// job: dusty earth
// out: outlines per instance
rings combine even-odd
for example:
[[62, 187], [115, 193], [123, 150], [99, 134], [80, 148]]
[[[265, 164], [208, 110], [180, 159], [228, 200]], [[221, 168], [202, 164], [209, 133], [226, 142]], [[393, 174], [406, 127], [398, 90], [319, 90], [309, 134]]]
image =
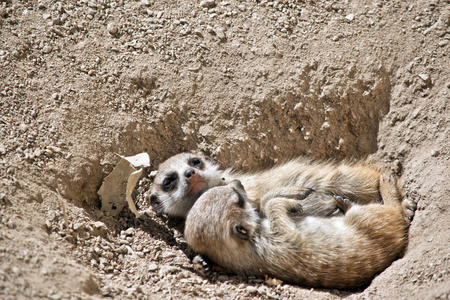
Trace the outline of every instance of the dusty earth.
[[[450, 299], [450, 221], [448, 207], [450, 203], [450, 136], [449, 132], [450, 68], [450, 1], [234, 1], [130, 1], [116, 0], [38, 1], [0, 0], [0, 299], [100, 299], [208, 298], [401, 299]], [[135, 194], [137, 207], [148, 211], [138, 220], [126, 207], [116, 218], [101, 212], [97, 189], [119, 159], [115, 154], [132, 155], [145, 151], [150, 154], [152, 165], [147, 175], [169, 156], [185, 150], [201, 150], [216, 159], [222, 166], [245, 170], [261, 169], [298, 155], [306, 155], [321, 159], [370, 158], [393, 169], [401, 177], [407, 196], [418, 202], [418, 210], [410, 230], [410, 244], [406, 255], [376, 277], [367, 288], [355, 291], [317, 290], [257, 278], [218, 273], [209, 278], [202, 277], [193, 269], [185, 242], [176, 222], [155, 216], [147, 204], [151, 176], [142, 177]]]

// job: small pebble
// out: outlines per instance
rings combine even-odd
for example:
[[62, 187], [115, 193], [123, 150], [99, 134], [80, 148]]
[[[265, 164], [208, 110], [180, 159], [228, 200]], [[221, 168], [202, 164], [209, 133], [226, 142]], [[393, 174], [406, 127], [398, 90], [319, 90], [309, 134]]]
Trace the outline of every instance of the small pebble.
[[345, 18], [349, 21], [353, 21], [354, 19], [354, 14], [348, 14]]
[[28, 125], [27, 125], [23, 123], [21, 123], [18, 127], [19, 130], [25, 132], [23, 131], [27, 131], [28, 129]]
[[440, 151], [436, 149], [435, 149], [431, 152], [431, 156], [433, 157], [437, 157], [440, 153]]
[[332, 41], [336, 42], [337, 41], [343, 37], [345, 36], [341, 33], [338, 34], [332, 37]]
[[215, 29], [214, 30], [217, 36], [218, 37], [222, 40], [226, 40], [226, 36], [224, 30], [224, 28], [220, 27]]
[[132, 227], [128, 228], [127, 230], [123, 231], [122, 231], [121, 235], [131, 236], [135, 234], [135, 229]]
[[441, 41], [437, 44], [441, 47], [445, 47], [444, 46], [448, 45], [449, 41], [447, 40], [443, 40]]
[[157, 265], [153, 263], [152, 263], [148, 265], [148, 270], [151, 271], [156, 271], [158, 269], [158, 265]]
[[160, 270], [159, 272], [159, 276], [164, 277], [169, 274], [173, 274], [179, 271], [179, 269], [177, 267], [173, 266], [163, 266]]
[[423, 82], [427, 85], [431, 83], [431, 79], [429, 75], [429, 74], [424, 73], [420, 73], [419, 72], [418, 77], [423, 80]]
[[47, 146], [46, 148], [55, 153], [60, 153], [61, 151], [62, 150], [58, 147], [54, 146]]
[[211, 34], [215, 34], [214, 28], [212, 26], [208, 25], [206, 28], [207, 31]]
[[52, 47], [47, 45], [48, 46], [44, 46], [43, 51], [42, 49], [43, 53], [48, 54], [52, 51]]
[[246, 289], [248, 293], [253, 294], [257, 293], [257, 288], [253, 286], [247, 286]]
[[110, 34], [113, 35], [117, 34], [118, 30], [118, 28], [114, 23], [110, 23], [107, 25], [107, 29]]
[[46, 150], [45, 148], [44, 153], [47, 157], [49, 157], [53, 156], [53, 152], [51, 150], [47, 149]]
[[205, 0], [200, 2], [200, 6], [206, 8], [210, 8], [215, 6], [215, 0]]
[[418, 75], [422, 80], [427, 81], [429, 79], [429, 75], [428, 74], [420, 73]]

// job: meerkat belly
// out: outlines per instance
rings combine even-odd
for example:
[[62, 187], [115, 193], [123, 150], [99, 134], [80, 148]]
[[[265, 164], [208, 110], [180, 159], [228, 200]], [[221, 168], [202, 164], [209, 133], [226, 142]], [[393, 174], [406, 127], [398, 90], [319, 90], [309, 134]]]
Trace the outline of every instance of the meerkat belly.
[[334, 236], [343, 235], [351, 229], [344, 223], [343, 217], [335, 217], [329, 219], [311, 216], [306, 216], [300, 220], [295, 222], [297, 231], [301, 236], [302, 234], [309, 235], [323, 235], [327, 236], [331, 235]]

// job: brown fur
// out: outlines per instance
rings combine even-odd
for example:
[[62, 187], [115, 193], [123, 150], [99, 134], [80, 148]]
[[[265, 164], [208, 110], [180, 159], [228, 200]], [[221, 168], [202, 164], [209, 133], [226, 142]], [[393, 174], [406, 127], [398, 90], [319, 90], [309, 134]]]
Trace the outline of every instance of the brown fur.
[[[240, 173], [230, 170], [220, 170], [216, 164], [202, 154], [182, 153], [170, 158], [160, 165], [152, 187], [151, 201], [156, 212], [168, 214], [170, 216], [185, 217], [192, 206], [201, 194], [213, 187], [224, 185], [236, 179], [241, 181], [253, 206], [259, 211], [263, 196], [270, 193], [279, 193], [284, 190], [300, 187], [312, 188], [321, 196], [317, 197], [315, 193], [303, 201], [303, 210], [305, 214], [317, 216], [329, 216], [341, 214], [333, 199], [332, 195], [340, 195], [362, 204], [380, 201], [379, 187], [380, 169], [373, 165], [361, 162], [357, 163], [344, 162], [340, 163], [320, 162], [302, 157], [298, 158], [264, 171], [253, 173]], [[192, 182], [198, 182], [199, 178], [206, 182], [201, 189], [196, 189], [194, 193], [189, 193], [192, 189]], [[176, 177], [174, 184], [168, 189], [163, 186], [165, 179]], [[196, 178], [187, 178], [185, 174], [188, 169], [194, 170]], [[192, 161], [195, 157], [202, 162], [197, 166], [193, 166]], [[325, 193], [330, 197], [321, 197]]]
[[387, 267], [405, 251], [407, 244], [407, 228], [409, 224], [403, 217], [400, 195], [393, 176], [383, 175], [380, 181], [380, 191], [385, 204], [352, 205], [350, 201], [340, 197], [334, 198], [335, 204], [347, 211], [344, 216], [325, 218], [309, 216], [301, 212], [303, 203], [307, 201], [309, 193], [304, 191], [304, 200], [288, 198], [274, 194], [262, 200], [265, 217], [261, 217], [250, 203], [241, 184], [236, 180], [226, 186], [213, 188], [203, 194], [193, 206], [186, 219], [185, 236], [188, 243], [198, 253], [208, 256], [212, 261], [229, 271], [240, 274], [273, 276], [286, 281], [307, 286], [333, 288], [355, 288], [368, 284], [375, 275]]

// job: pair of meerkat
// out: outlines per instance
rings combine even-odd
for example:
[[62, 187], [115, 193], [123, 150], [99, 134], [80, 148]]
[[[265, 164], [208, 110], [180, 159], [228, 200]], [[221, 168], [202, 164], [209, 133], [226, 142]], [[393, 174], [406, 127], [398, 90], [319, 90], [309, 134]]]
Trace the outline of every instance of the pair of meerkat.
[[[376, 273], [388, 266], [406, 247], [405, 228], [414, 215], [415, 204], [403, 200], [403, 209], [399, 209], [401, 196], [397, 188], [390, 185], [390, 193], [386, 183], [380, 184], [382, 169], [367, 163], [327, 163], [314, 161], [306, 158], [298, 158], [265, 171], [245, 174], [221, 169], [213, 161], [201, 154], [181, 153], [170, 158], [160, 165], [152, 187], [150, 201], [156, 213], [179, 217], [188, 217], [185, 233], [188, 243], [194, 250], [206, 255], [216, 263], [228, 270], [240, 273], [259, 275], [270, 274], [288, 281], [314, 286], [350, 288], [364, 284]], [[240, 203], [245, 203], [242, 214], [235, 214], [229, 203], [237, 194]], [[219, 245], [243, 245], [246, 240], [246, 246], [235, 251]], [[342, 217], [352, 202], [365, 205], [357, 205]], [[301, 204], [302, 214], [297, 216], [287, 213], [299, 210]], [[240, 225], [223, 229], [231, 223]], [[291, 271], [283, 276], [283, 268]], [[266, 259], [273, 262], [265, 267]], [[235, 186], [238, 179], [243, 186]], [[344, 279], [337, 278], [343, 274], [347, 274]], [[389, 205], [380, 205], [381, 200]], [[201, 203], [195, 204], [201, 196]], [[391, 228], [396, 232], [391, 234]]]
[[150, 200], [155, 212], [175, 217], [185, 217], [195, 202], [204, 192], [213, 187], [225, 185], [236, 179], [240, 181], [245, 188], [249, 200], [258, 212], [264, 195], [276, 191], [294, 193], [297, 187], [306, 187], [312, 189], [316, 192], [303, 200], [303, 210], [306, 215], [327, 217], [342, 214], [332, 196], [337, 195], [347, 198], [357, 203], [364, 204], [381, 201], [379, 189], [380, 168], [367, 163], [330, 163], [319, 162], [304, 158], [298, 158], [264, 171], [253, 173], [243, 173], [235, 172], [230, 169], [220, 170], [218, 165], [202, 154], [182, 153], [170, 158], [161, 164], [154, 179]]
[[404, 218], [400, 195], [394, 177], [383, 174], [380, 179], [379, 189], [384, 203], [362, 205], [354, 204], [349, 200], [340, 196], [332, 197], [332, 201], [344, 212], [344, 216], [327, 217], [311, 216], [302, 211], [303, 205], [314, 192], [309, 189], [303, 189], [303, 196], [299, 197], [302, 189], [298, 188], [294, 198], [290, 197], [290, 191], [273, 192], [261, 197], [261, 214], [257, 212], [240, 182], [235, 180], [226, 185], [209, 189], [197, 200], [187, 215], [185, 227], [185, 239], [193, 250], [208, 257], [215, 263], [227, 270], [234, 273], [259, 276], [268, 275], [293, 283], [314, 287], [335, 288], [356, 288], [368, 284], [376, 274], [382, 271], [405, 251], [407, 244], [407, 228], [410, 222]]

